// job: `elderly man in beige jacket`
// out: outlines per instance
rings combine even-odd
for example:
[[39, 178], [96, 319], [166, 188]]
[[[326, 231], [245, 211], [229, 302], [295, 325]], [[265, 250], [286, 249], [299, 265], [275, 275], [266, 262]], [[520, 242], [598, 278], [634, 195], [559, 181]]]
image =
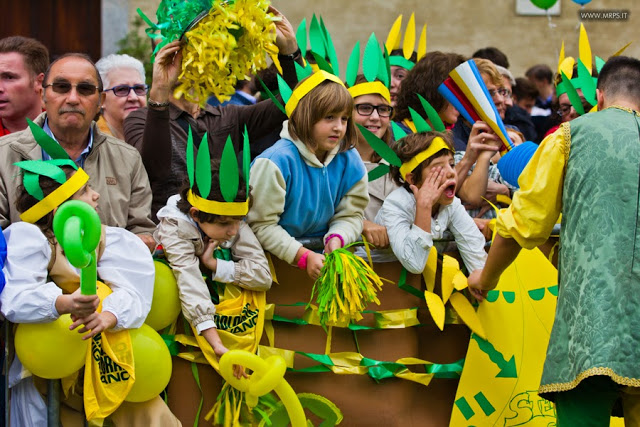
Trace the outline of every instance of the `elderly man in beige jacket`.
[[[62, 56], [52, 63], [44, 76], [43, 89], [43, 101], [46, 112], [36, 118], [35, 123], [56, 140], [71, 158], [89, 174], [91, 187], [100, 193], [99, 205], [97, 209], [103, 224], [125, 228], [136, 234], [152, 249], [156, 245], [152, 236], [155, 226], [150, 217], [151, 192], [147, 175], [137, 150], [121, 141], [101, 133], [93, 121], [104, 98], [102, 83], [94, 64], [86, 55], [73, 53]], [[47, 159], [48, 155], [37, 144], [29, 128], [0, 138], [0, 225], [4, 228], [13, 222], [20, 221], [15, 205], [17, 188], [22, 182], [19, 170], [13, 163], [28, 159]]]

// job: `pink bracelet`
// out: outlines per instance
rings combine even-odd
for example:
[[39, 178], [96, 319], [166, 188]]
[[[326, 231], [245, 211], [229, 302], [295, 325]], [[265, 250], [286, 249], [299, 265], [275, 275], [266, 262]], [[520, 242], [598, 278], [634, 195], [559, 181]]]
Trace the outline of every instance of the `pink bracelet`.
[[344, 247], [344, 240], [342, 236], [338, 234], [330, 234], [325, 241], [325, 245], [326, 245], [328, 241], [335, 237], [336, 237], [340, 240], [341, 244], [341, 247]]
[[300, 258], [297, 263], [298, 268], [303, 269], [301, 270], [306, 270], [307, 266], [307, 258], [311, 251], [309, 250], [307, 250]]

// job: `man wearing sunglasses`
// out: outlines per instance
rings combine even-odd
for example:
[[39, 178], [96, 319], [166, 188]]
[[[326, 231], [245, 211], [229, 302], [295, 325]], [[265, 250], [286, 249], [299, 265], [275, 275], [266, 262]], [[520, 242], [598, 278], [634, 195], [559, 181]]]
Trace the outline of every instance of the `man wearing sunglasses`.
[[[94, 63], [84, 54], [72, 53], [61, 56], [50, 65], [44, 76], [42, 101], [46, 110], [33, 121], [61, 145], [69, 157], [90, 175], [89, 185], [101, 195], [97, 209], [103, 224], [125, 228], [136, 234], [153, 250], [155, 243], [151, 235], [155, 227], [150, 218], [151, 192], [147, 175], [138, 152], [132, 147], [113, 137], [102, 134], [93, 121], [104, 99], [103, 85]], [[14, 162], [31, 159], [36, 160], [51, 158], [36, 144], [31, 128], [0, 138], [0, 226], [4, 228], [13, 222], [19, 221], [19, 215], [15, 207], [17, 188], [21, 183], [21, 176]]]
[[41, 93], [44, 74], [49, 64], [49, 54], [47, 48], [37, 40], [30, 38], [18, 36], [13, 36], [0, 39], [0, 136], [25, 129], [27, 125], [25, 118], [35, 119], [42, 111]]

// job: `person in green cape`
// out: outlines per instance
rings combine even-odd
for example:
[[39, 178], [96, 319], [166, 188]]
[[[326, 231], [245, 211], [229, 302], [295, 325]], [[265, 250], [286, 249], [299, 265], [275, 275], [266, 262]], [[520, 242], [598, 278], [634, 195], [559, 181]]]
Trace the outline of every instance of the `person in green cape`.
[[637, 425], [640, 384], [640, 310], [639, 253], [635, 246], [638, 233], [638, 208], [640, 145], [640, 60], [620, 56], [610, 59], [602, 68], [597, 84], [597, 112], [588, 114], [566, 123], [543, 141], [519, 179], [520, 187], [508, 209], [502, 212], [497, 221], [497, 232], [484, 269], [473, 272], [469, 279], [469, 287], [479, 300], [483, 300], [488, 291], [496, 287], [501, 273], [514, 261], [522, 247], [531, 249], [545, 242], [562, 212], [561, 248], [559, 256], [559, 291], [555, 322], [552, 330], [539, 391], [541, 396], [556, 403], [558, 426], [607, 426], [613, 410], [621, 400], [626, 425]]

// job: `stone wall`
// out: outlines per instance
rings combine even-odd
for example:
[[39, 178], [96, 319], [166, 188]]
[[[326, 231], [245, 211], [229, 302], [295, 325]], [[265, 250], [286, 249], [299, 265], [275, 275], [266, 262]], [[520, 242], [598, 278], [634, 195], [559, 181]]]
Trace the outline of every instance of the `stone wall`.
[[[405, 24], [413, 10], [416, 14], [417, 27], [427, 22], [427, 50], [456, 51], [464, 55], [470, 55], [477, 49], [488, 46], [498, 47], [506, 53], [511, 64], [511, 70], [517, 76], [522, 75], [527, 68], [538, 63], [546, 63], [555, 70], [561, 42], [565, 39], [565, 49], [567, 56], [578, 56], [578, 12], [580, 6], [569, 0], [559, 0], [561, 12], [559, 16], [552, 16], [550, 22], [547, 16], [520, 16], [516, 14], [516, 0], [297, 0], [274, 0], [273, 4], [287, 16], [296, 28], [302, 18], [310, 19], [312, 13], [322, 15], [336, 45], [343, 74], [349, 53], [357, 40], [365, 42], [371, 32], [375, 32], [379, 39], [384, 40], [397, 15], [403, 12]], [[640, 57], [640, 44], [638, 28], [640, 24], [640, 2], [636, 0], [592, 0], [583, 10], [622, 9], [630, 11], [627, 20], [585, 21], [594, 54], [606, 58], [630, 41], [636, 41], [625, 52], [631, 56]], [[130, 18], [135, 16], [135, 9], [139, 7], [152, 17], [160, 0], [129, 0]]]

